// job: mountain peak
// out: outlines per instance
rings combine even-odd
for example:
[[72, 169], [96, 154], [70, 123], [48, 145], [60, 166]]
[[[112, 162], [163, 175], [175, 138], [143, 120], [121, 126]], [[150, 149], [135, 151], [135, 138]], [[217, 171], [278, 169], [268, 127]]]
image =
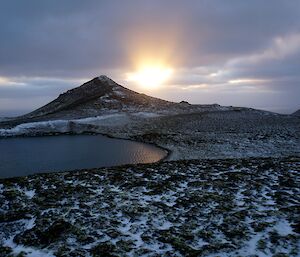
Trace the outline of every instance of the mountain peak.
[[101, 81], [103, 83], [107, 83], [107, 84], [112, 86], [117, 85], [118, 85], [117, 83], [107, 76], [105, 75], [99, 75], [101, 76], [97, 77], [99, 81]]
[[124, 111], [128, 112], [133, 111], [155, 110], [158, 108], [167, 109], [171, 103], [167, 101], [140, 94], [120, 85], [105, 75], [101, 75], [85, 83], [78, 87], [69, 90], [59, 95], [59, 97], [42, 107], [26, 115], [22, 116], [22, 118], [36, 118], [47, 115], [57, 113], [63, 113], [72, 117], [80, 115], [80, 116], [85, 117], [93, 116], [112, 111]]
[[109, 77], [105, 75], [101, 75], [97, 77], [100, 81], [111, 81], [113, 80], [109, 78]]
[[97, 77], [99, 78], [97, 79], [102, 80], [111, 80], [108, 76], [104, 75], [101, 75]]

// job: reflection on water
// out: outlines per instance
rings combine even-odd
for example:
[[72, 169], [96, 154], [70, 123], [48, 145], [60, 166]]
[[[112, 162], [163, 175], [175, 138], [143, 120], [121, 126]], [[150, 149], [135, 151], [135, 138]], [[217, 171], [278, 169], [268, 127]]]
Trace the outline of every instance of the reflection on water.
[[89, 135], [78, 135], [74, 136], [64, 135], [62, 136], [34, 137], [18, 138], [0, 139], [0, 177], [7, 177], [22, 176], [35, 173], [89, 168], [127, 164], [156, 162], [166, 156], [166, 151], [151, 145], [125, 140], [108, 138], [100, 135], [93, 136]]

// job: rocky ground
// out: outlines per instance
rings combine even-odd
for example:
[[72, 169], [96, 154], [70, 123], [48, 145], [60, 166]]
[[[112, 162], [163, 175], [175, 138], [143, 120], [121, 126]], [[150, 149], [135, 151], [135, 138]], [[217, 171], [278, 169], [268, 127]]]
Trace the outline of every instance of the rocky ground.
[[[195, 113], [156, 118], [157, 122], [149, 121], [142, 127], [137, 126], [136, 130], [130, 129], [131, 133], [130, 138], [147, 142], [154, 143], [172, 150], [171, 159], [175, 160], [179, 159], [218, 158], [267, 157], [298, 155], [300, 154], [300, 119], [287, 116], [262, 113], [247, 109], [249, 110], [229, 111], [222, 111], [199, 113]], [[123, 132], [121, 129], [120, 135], [121, 137]]]
[[288, 158], [258, 158], [242, 159], [177, 161], [143, 165], [137, 165], [30, 176], [0, 180], [0, 200], [1, 204], [0, 221], [0, 248], [1, 256], [10, 256], [21, 253], [17, 256], [71, 256], [278, 256], [300, 256], [300, 235], [299, 203], [300, 197], [300, 157], [290, 157]]

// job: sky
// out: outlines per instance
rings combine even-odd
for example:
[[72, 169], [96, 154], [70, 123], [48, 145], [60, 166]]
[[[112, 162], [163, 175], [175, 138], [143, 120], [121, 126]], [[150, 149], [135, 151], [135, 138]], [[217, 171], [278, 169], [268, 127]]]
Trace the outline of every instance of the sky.
[[[197, 104], [214, 104], [252, 107], [282, 113], [290, 113], [300, 108], [300, 0], [249, 1], [233, 0], [151, 0], [103, 1], [55, 0], [0, 0], [0, 116], [18, 115], [32, 110], [43, 105], [57, 97], [61, 93], [100, 75], [105, 74], [120, 84], [133, 90], [172, 101], [186, 101]], [[145, 63], [172, 68], [172, 74], [164, 84], [157, 88], [146, 88], [129, 79], [128, 74], [136, 71]]]

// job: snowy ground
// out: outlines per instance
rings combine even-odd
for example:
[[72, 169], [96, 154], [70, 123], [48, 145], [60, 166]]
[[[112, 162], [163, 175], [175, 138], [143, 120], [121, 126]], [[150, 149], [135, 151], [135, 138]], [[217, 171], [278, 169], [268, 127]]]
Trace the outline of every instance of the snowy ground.
[[104, 126], [108, 127], [123, 126], [131, 122], [135, 119], [143, 120], [149, 118], [160, 117], [160, 114], [147, 112], [126, 113], [112, 112], [112, 113], [99, 116], [70, 120], [60, 119], [62, 120], [51, 120], [35, 122], [24, 123], [11, 128], [0, 128], [0, 137], [5, 137], [25, 135], [32, 135], [36, 133], [64, 133], [72, 131], [76, 126], [80, 127], [80, 125], [92, 125], [94, 129], [98, 126]]
[[0, 257], [23, 252], [23, 256], [278, 256], [300, 256], [300, 222], [299, 215], [300, 187], [300, 158], [258, 158], [242, 159], [177, 161], [143, 165], [132, 165], [120, 167], [48, 174], [0, 180]]

